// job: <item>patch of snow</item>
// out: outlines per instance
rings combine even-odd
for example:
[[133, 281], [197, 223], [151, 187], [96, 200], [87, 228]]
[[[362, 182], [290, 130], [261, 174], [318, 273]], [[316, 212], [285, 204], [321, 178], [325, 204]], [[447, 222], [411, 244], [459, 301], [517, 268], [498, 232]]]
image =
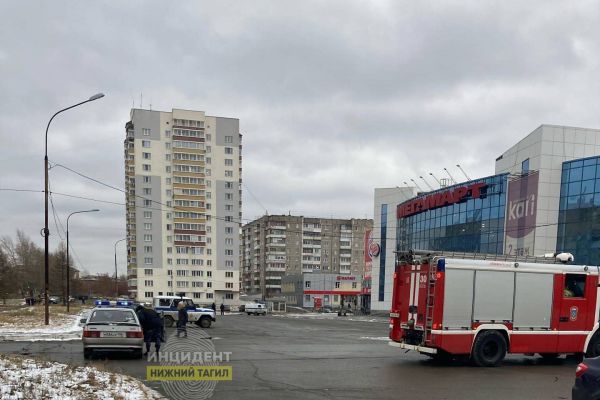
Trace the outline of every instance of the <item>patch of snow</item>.
[[112, 399], [117, 398], [126, 400], [151, 399], [165, 399], [159, 393], [147, 387], [139, 381], [129, 376], [102, 371], [89, 366], [81, 367], [73, 367], [65, 364], [15, 357], [0, 356], [0, 398], [8, 400], [27, 399], [62, 399], [66, 400], [83, 399]]
[[388, 341], [390, 340], [389, 337], [372, 337], [364, 336], [359, 338], [365, 340], [382, 341]]
[[274, 317], [278, 317], [298, 319], [307, 319], [328, 320], [332, 320], [337, 319], [345, 321], [357, 321], [364, 322], [385, 323], [389, 323], [388, 318], [380, 317], [376, 317], [365, 315], [353, 315], [351, 314], [345, 317], [336, 315], [338, 313], [320, 313], [309, 312], [301, 314], [292, 313], [280, 314], [270, 314]]
[[50, 320], [51, 324], [46, 326], [41, 322], [38, 324], [23, 324], [25, 325], [13, 324], [0, 326], [0, 341], [54, 341], [77, 340], [81, 339], [82, 331], [83, 328], [78, 325], [81, 315], [70, 315], [57, 318], [56, 321]]

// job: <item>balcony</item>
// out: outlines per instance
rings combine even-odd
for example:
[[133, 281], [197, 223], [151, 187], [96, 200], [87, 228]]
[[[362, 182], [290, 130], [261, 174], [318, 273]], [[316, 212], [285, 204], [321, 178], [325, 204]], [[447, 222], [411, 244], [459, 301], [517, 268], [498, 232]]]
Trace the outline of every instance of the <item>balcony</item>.
[[281, 267], [269, 266], [267, 266], [265, 270], [267, 272], [285, 272], [286, 270], [285, 266]]

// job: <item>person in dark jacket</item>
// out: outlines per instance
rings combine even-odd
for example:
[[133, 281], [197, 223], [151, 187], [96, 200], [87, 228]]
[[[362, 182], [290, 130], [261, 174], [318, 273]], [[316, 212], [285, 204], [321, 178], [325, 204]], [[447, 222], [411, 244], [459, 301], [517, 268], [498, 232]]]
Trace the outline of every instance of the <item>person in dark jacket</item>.
[[216, 304], [213, 302], [211, 306], [212, 310], [216, 312]]
[[177, 337], [180, 337], [180, 334], [183, 333], [185, 338], [186, 336], [187, 338], [187, 328], [186, 328], [188, 321], [188, 315], [184, 302], [180, 302], [178, 305], [178, 311], [177, 332]]
[[154, 342], [156, 351], [158, 354], [161, 344], [161, 338], [163, 327], [162, 320], [156, 311], [152, 309], [146, 308], [140, 305], [136, 309], [136, 313], [141, 324], [144, 336], [144, 340], [146, 347], [146, 354], [150, 352], [151, 343]]
[[220, 305], [221, 316], [222, 315], [224, 315], [225, 307], [223, 303]]

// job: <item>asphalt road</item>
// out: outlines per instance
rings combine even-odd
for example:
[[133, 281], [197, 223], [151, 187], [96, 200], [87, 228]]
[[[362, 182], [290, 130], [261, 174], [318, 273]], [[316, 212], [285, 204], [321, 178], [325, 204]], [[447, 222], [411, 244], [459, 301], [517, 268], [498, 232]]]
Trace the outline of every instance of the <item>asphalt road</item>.
[[[441, 365], [431, 362], [427, 357], [390, 347], [384, 339], [387, 334], [387, 319], [346, 318], [329, 315], [323, 319], [268, 316], [227, 315], [207, 330], [217, 351], [232, 353], [233, 381], [218, 382], [213, 399], [422, 399], [569, 399], [577, 361], [569, 358], [547, 363], [536, 357], [510, 356], [500, 368], [475, 368], [464, 362]], [[44, 357], [50, 360], [79, 364], [96, 363], [107, 369], [145, 379], [145, 361], [116, 357], [105, 360], [84, 361], [80, 341], [61, 342], [0, 342], [0, 352], [25, 354]], [[201, 329], [189, 328], [190, 336], [201, 336]], [[147, 381], [148, 385], [164, 393], [160, 384]]]

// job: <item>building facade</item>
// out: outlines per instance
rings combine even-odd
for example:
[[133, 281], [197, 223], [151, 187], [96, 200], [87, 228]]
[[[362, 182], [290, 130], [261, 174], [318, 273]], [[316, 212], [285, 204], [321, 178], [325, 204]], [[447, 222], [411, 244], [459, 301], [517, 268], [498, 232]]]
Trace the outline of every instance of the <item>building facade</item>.
[[126, 125], [126, 138], [124, 143], [127, 211], [128, 278], [131, 298], [146, 302], [158, 295], [183, 295], [191, 297], [199, 304], [221, 303], [236, 305], [239, 301], [239, 230], [241, 218], [241, 138], [238, 119], [208, 116], [202, 111], [174, 109], [170, 112], [136, 109], [131, 109], [131, 119]]
[[[600, 265], [600, 208], [600, 166], [600, 130], [550, 125], [542, 125], [498, 157], [495, 162], [495, 175], [450, 185], [427, 193], [417, 193], [411, 199], [386, 204], [379, 189], [375, 190], [375, 224], [385, 215], [387, 236], [391, 230], [396, 230], [395, 251], [405, 251], [410, 249], [503, 254], [525, 256], [542, 255], [559, 251], [569, 251], [575, 255], [575, 263]], [[390, 309], [395, 257], [383, 251], [383, 239], [381, 255], [373, 258], [373, 280], [384, 283], [372, 299], [372, 310], [386, 310]], [[396, 192], [399, 197], [407, 188], [386, 189]], [[390, 205], [394, 218], [389, 217]], [[374, 294], [377, 285], [373, 284]]]
[[288, 306], [290, 305], [305, 308], [312, 308], [316, 309], [327, 308], [333, 309], [337, 308], [350, 306], [352, 310], [360, 307], [360, 297], [362, 293], [362, 289], [361, 285], [362, 277], [358, 275], [348, 275], [325, 273], [306, 273], [302, 274], [289, 275], [282, 278], [282, 295], [285, 299]]
[[296, 275], [304, 273], [322, 272], [338, 274], [350, 274], [363, 275], [365, 266], [364, 253], [364, 239], [366, 231], [372, 228], [372, 220], [364, 219], [339, 219], [307, 218], [300, 216], [273, 215], [262, 217], [245, 225], [242, 229], [242, 247], [241, 252], [242, 262], [242, 289], [246, 295], [259, 295], [264, 299], [280, 296], [282, 278], [287, 275]]

